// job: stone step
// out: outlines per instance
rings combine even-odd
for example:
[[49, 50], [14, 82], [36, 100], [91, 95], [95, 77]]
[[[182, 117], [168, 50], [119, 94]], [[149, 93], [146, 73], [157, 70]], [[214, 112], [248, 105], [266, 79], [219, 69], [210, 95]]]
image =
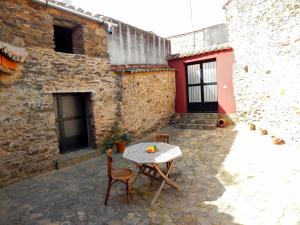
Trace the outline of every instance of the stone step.
[[86, 148], [84, 149], [78, 150], [71, 152], [63, 154], [61, 156], [56, 162], [55, 160], [56, 169], [59, 169], [71, 166], [98, 156], [102, 153], [100, 152], [102, 151], [90, 148]]
[[185, 118], [198, 119], [216, 119], [216, 121], [219, 117], [219, 114], [217, 113], [180, 113], [177, 115], [181, 118]]
[[192, 123], [187, 124], [183, 123], [179, 123], [175, 126], [178, 128], [187, 129], [193, 129], [208, 130], [212, 130], [216, 128], [216, 125], [200, 124], [190, 124]]
[[186, 118], [180, 118], [178, 121], [178, 123], [193, 124], [201, 124], [216, 125], [217, 123], [217, 119], [213, 118], [215, 119], [209, 119], [211, 118], [206, 119], [202, 119]]

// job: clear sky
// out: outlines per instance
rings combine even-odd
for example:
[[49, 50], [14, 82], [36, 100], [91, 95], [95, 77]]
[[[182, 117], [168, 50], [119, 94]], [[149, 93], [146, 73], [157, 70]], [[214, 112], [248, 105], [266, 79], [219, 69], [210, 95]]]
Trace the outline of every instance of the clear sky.
[[[167, 37], [188, 32], [221, 23], [225, 23], [225, 14], [222, 8], [224, 0], [75, 0], [71, 0], [71, 4], [93, 13], [98, 13], [121, 21], [137, 27], [147, 31], [151, 31], [163, 37]], [[192, 6], [192, 22], [191, 20], [191, 16], [190, 1]]]

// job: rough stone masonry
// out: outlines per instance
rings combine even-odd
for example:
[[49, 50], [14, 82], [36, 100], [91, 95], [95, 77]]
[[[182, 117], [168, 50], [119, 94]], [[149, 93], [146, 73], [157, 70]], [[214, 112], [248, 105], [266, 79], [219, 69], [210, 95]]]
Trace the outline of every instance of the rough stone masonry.
[[[28, 53], [27, 59], [14, 79], [4, 79], [0, 76], [0, 187], [30, 176], [54, 169], [54, 161], [60, 158], [55, 121], [55, 115], [53, 93], [89, 93], [92, 109], [88, 119], [92, 121], [91, 127], [97, 149], [102, 150], [102, 145], [113, 133], [113, 127], [121, 120], [125, 123], [123, 132], [127, 132], [131, 125], [126, 125], [127, 118], [122, 119], [118, 107], [124, 105], [119, 102], [118, 93], [122, 93], [119, 76], [112, 71], [107, 50], [107, 33], [103, 25], [81, 17], [36, 4], [28, 0], [5, 0], [0, 3], [0, 40], [11, 44], [17, 47], [24, 47]], [[156, 78], [156, 88], [146, 96], [133, 91], [134, 97], [129, 94], [128, 99], [139, 99], [138, 108], [133, 105], [125, 104], [126, 108], [120, 110], [125, 113], [129, 106], [132, 117], [137, 117], [147, 102], [143, 98], [158, 98], [157, 109], [165, 111], [156, 114], [157, 120], [153, 121], [146, 117], [152, 118], [153, 112], [145, 111], [143, 115], [147, 122], [141, 129], [130, 130], [131, 135], [138, 135], [154, 126], [165, 124], [174, 112], [173, 102], [175, 91], [175, 82], [163, 82], [167, 74], [158, 72], [148, 76]], [[53, 26], [58, 22], [67, 25], [71, 23], [76, 25], [76, 36], [74, 42], [74, 54], [68, 54], [54, 51]], [[147, 87], [148, 79], [139, 79], [140, 85]], [[171, 80], [174, 79], [174, 72], [168, 74]]]
[[174, 114], [175, 102], [175, 82], [174, 69], [169, 71], [133, 73], [123, 73], [121, 76], [121, 88], [122, 92], [121, 107], [121, 119], [120, 128], [127, 131], [130, 134], [142, 134], [146, 131], [160, 127], [163, 125], [164, 121], [168, 121], [170, 117]]
[[271, 135], [275, 135], [285, 139], [287, 143], [300, 147], [300, 62], [299, 58], [300, 52], [300, 3], [296, 0], [230, 0], [225, 6], [229, 36], [229, 39], [234, 49], [236, 61], [234, 65], [233, 72], [234, 87], [237, 109], [237, 115], [241, 121], [253, 122], [262, 128], [268, 129]]

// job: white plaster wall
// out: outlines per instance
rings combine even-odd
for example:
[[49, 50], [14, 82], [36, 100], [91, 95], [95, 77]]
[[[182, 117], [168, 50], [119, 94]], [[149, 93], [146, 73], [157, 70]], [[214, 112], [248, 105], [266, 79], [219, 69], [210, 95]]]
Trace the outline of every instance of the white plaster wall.
[[118, 27], [113, 29], [112, 34], [109, 34], [108, 41], [108, 49], [112, 66], [113, 65], [129, 65], [136, 64], [159, 65], [167, 65], [166, 57], [170, 54], [170, 41], [164, 38], [159, 37], [153, 33], [144, 31], [135, 27], [119, 22]]

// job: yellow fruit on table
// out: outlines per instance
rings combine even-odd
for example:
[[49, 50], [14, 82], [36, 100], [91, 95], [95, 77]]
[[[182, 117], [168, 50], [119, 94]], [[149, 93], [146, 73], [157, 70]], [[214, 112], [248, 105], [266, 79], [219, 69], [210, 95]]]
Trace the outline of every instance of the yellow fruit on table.
[[147, 149], [147, 151], [152, 153], [156, 151], [155, 150], [154, 146], [149, 146]]

